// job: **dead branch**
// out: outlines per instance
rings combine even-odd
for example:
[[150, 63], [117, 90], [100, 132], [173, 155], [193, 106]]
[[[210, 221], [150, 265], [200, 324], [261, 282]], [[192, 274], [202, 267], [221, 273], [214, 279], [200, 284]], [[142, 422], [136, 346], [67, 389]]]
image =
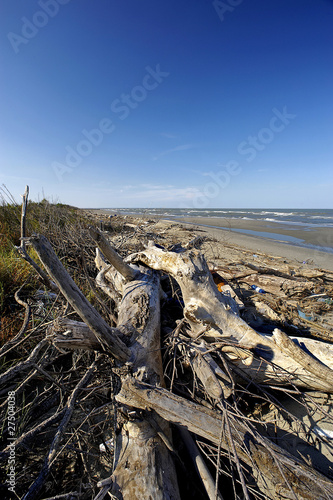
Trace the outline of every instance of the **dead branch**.
[[35, 236], [30, 238], [31, 243], [48, 272], [52, 277], [65, 297], [86, 324], [88, 325], [102, 345], [105, 350], [110, 352], [116, 358], [123, 362], [128, 360], [130, 355], [129, 348], [119, 339], [117, 330], [111, 327], [104, 321], [82, 293], [65, 269], [57, 257], [52, 247], [48, 241], [44, 236]]
[[48, 343], [48, 339], [44, 339], [37, 344], [37, 345], [33, 350], [27, 359], [17, 364], [10, 368], [4, 373], [0, 377], [0, 384], [4, 384], [13, 378], [18, 374], [34, 366], [34, 364], [41, 349]]
[[212, 477], [209, 470], [202, 457], [197, 446], [196, 445], [189, 432], [182, 426], [178, 426], [179, 431], [186, 446], [192, 460], [205, 488], [209, 500], [224, 500], [221, 494], [215, 487], [215, 482]]
[[23, 200], [22, 202], [21, 223], [21, 242], [20, 246], [15, 247], [18, 252], [22, 258], [30, 264], [35, 270], [39, 276], [43, 284], [48, 287], [55, 292], [59, 292], [57, 285], [51, 281], [49, 277], [37, 263], [31, 258], [26, 249], [26, 216], [28, 200], [29, 190], [29, 186], [26, 186], [25, 192], [22, 196]]
[[[53, 415], [23, 434], [13, 442], [13, 446], [17, 448], [24, 445], [36, 437], [39, 433], [48, 428], [52, 425], [56, 423], [63, 418], [66, 409], [60, 410], [62, 411], [57, 412]], [[12, 444], [4, 448], [3, 452], [8, 453]]]
[[269, 274], [284, 278], [291, 280], [295, 280], [296, 279], [293, 275], [285, 273], [276, 269], [268, 267], [265, 267], [257, 266], [248, 262], [242, 261], [241, 262], [242, 264], [247, 267], [259, 273], [260, 274]]
[[[297, 459], [270, 441], [262, 437], [258, 433], [250, 435], [248, 428], [238, 421], [233, 420], [230, 430], [237, 455], [239, 459], [250, 467], [257, 480], [262, 480], [269, 475], [273, 492], [265, 488], [265, 495], [273, 500], [286, 493], [290, 495], [289, 487], [285, 480], [292, 484], [298, 500], [310, 500], [314, 498], [333, 498], [330, 496], [333, 486], [333, 482], [313, 469], [305, 465]], [[214, 412], [197, 404], [170, 393], [166, 390], [149, 385], [128, 377], [123, 383], [120, 393], [116, 396], [117, 402], [129, 404], [134, 407], [144, 409], [151, 408], [166, 420], [183, 426], [190, 431], [218, 445], [220, 441], [221, 417]], [[222, 436], [222, 447], [227, 450], [229, 446], [224, 436]]]
[[18, 333], [14, 337], [4, 344], [0, 350], [0, 357], [5, 354], [8, 350], [12, 349], [20, 340], [27, 329], [29, 324], [31, 309], [30, 305], [19, 297], [19, 293], [23, 287], [20, 287], [20, 289], [16, 291], [14, 297], [17, 303], [21, 305], [25, 308], [25, 314], [22, 326]]
[[30, 500], [36, 497], [37, 494], [42, 487], [50, 471], [64, 433], [68, 425], [74, 409], [75, 402], [79, 393], [87, 384], [91, 378], [96, 366], [96, 360], [92, 364], [78, 383], [70, 396], [66, 405], [66, 410], [63, 416], [52, 443], [47, 456], [45, 458], [44, 464], [38, 477], [29, 489], [23, 500]]
[[94, 333], [84, 322], [80, 322], [66, 318], [60, 318], [48, 327], [48, 337], [56, 347], [61, 349], [65, 348], [70, 349], [81, 349], [103, 351], [101, 344], [98, 341]]
[[111, 246], [104, 236], [97, 228], [90, 226], [89, 231], [90, 235], [96, 243], [101, 251], [107, 259], [113, 266], [123, 277], [129, 281], [135, 279], [137, 272], [129, 265], [124, 262], [118, 254]]

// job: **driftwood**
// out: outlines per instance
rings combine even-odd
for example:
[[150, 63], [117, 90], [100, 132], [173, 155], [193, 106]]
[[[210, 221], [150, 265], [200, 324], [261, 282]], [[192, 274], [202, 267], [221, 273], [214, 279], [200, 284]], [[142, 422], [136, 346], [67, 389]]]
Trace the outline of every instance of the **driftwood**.
[[244, 277], [243, 281], [248, 284], [257, 286], [263, 289], [267, 292], [272, 293], [278, 296], [283, 297], [288, 297], [300, 295], [305, 295], [309, 294], [314, 286], [312, 282], [301, 280], [303, 281], [297, 281], [293, 280], [293, 276], [288, 278], [279, 276], [272, 276], [269, 274], [251, 274], [251, 275]]
[[[204, 258], [198, 251], [194, 250], [182, 254], [169, 252], [151, 245], [146, 250], [136, 255], [134, 259], [142, 262], [154, 269], [162, 270], [172, 275], [180, 285], [185, 306], [184, 315], [191, 327], [191, 334], [194, 338], [199, 334], [205, 338], [227, 340], [231, 343], [226, 350], [234, 356], [229, 356], [235, 362], [238, 358], [239, 348], [247, 349], [260, 357], [252, 357], [252, 362], [243, 363], [242, 367], [254, 381], [278, 384], [292, 383], [299, 386], [319, 390], [333, 392], [332, 363], [333, 346], [324, 344], [324, 353], [322, 343], [313, 340], [311, 356], [300, 348], [296, 348], [298, 354], [297, 358], [292, 357], [281, 341], [281, 333], [276, 330], [271, 337], [259, 334], [245, 323], [240, 317], [231, 312], [223, 296], [216, 288]], [[317, 362], [321, 364], [321, 371], [314, 376], [308, 368], [314, 360], [313, 356], [318, 357]]]
[[[266, 498], [294, 498], [288, 487], [287, 479], [293, 485], [295, 494], [297, 499], [311, 500], [315, 498], [325, 498], [325, 494], [330, 495], [332, 491], [333, 483], [323, 476], [298, 460], [276, 445], [257, 435], [257, 441], [248, 436], [249, 430], [247, 426], [237, 421], [233, 421], [231, 431], [238, 458], [250, 467], [257, 480], [270, 483], [270, 488], [266, 490]], [[208, 409], [170, 393], [163, 388], [155, 388], [129, 378], [123, 381], [121, 392], [117, 396], [118, 401], [141, 409], [151, 408], [165, 419], [183, 426], [190, 431], [216, 444], [221, 444], [224, 449], [229, 450], [228, 435], [221, 432], [222, 417]]]
[[[221, 350], [234, 364], [242, 363], [242, 369], [259, 382], [266, 380], [279, 384], [292, 381], [296, 385], [333, 391], [332, 369], [310, 356], [299, 345], [305, 347], [332, 366], [332, 346], [313, 340], [291, 339], [277, 328], [271, 338], [264, 337], [248, 327], [231, 309], [229, 304], [216, 289], [204, 260], [198, 252], [175, 254], [151, 246], [145, 251], [132, 257], [131, 261], [149, 263], [150, 268], [166, 270], [177, 279], [181, 287], [185, 305], [184, 315], [192, 328], [193, 338], [197, 337], [198, 329], [204, 339], [207, 333], [216, 340], [228, 339], [233, 341], [232, 345], [222, 345]], [[208, 419], [206, 410], [198, 409], [200, 418], [191, 413], [189, 402], [160, 389], [154, 393], [153, 386], [160, 383], [162, 379], [158, 342], [158, 335], [153, 335], [147, 324], [152, 321], [154, 332], [158, 331], [158, 314], [159, 290], [155, 275], [143, 268], [135, 270], [137, 280], [124, 281], [108, 268], [99, 253], [96, 260], [99, 268], [105, 267], [114, 283], [123, 283], [122, 295], [126, 298], [120, 309], [119, 322], [132, 332], [131, 345], [134, 361], [132, 370], [137, 379], [143, 382], [153, 381], [149, 388], [130, 379], [123, 379], [122, 388], [116, 399], [122, 404], [143, 410], [151, 409], [162, 418], [152, 426], [150, 421], [135, 421], [139, 416], [125, 424], [118, 440], [117, 467], [112, 477], [114, 494], [135, 495], [130, 485], [142, 494], [144, 486], [130, 468], [123, 465], [140, 463], [142, 472], [151, 462], [151, 454], [142, 452], [157, 446], [153, 441], [156, 428], [161, 430], [163, 438], [159, 443], [170, 443], [170, 431], [162, 428], [165, 420], [184, 425], [189, 430], [217, 444], [220, 439], [221, 419], [214, 414], [214, 424]], [[273, 491], [271, 498], [276, 498], [289, 492], [291, 483], [299, 498], [312, 498], [314, 483], [318, 489], [318, 498], [324, 498], [322, 491], [328, 491], [333, 486], [327, 479], [305, 466], [283, 450], [260, 438], [245, 451], [244, 445], [247, 428], [233, 422], [236, 432], [232, 439], [236, 444], [236, 458], [253, 469], [251, 473], [261, 487]], [[197, 344], [188, 351], [194, 371], [202, 382], [208, 394], [217, 401], [222, 401], [232, 393], [232, 383], [212, 359], [204, 345]], [[56, 336], [55, 343], [74, 348], [73, 337], [77, 342], [77, 347], [98, 348], [92, 332], [83, 324], [62, 320], [62, 328], [68, 330], [66, 335]], [[270, 363], [263, 364], [263, 360], [255, 360], [251, 353], [258, 345], [263, 359], [267, 356]], [[152, 395], [164, 393], [162, 409]], [[144, 482], [146, 487], [158, 498], [156, 486]], [[150, 479], [157, 476], [156, 463], [154, 459]], [[169, 407], [173, 400], [177, 400], [176, 410]], [[163, 491], [169, 496], [168, 488], [164, 484]], [[226, 450], [230, 443], [226, 440], [223, 445]], [[151, 320], [149, 313], [152, 309], [155, 314]], [[137, 294], [134, 300], [132, 294], [134, 290]], [[147, 358], [147, 351], [154, 355]], [[149, 299], [154, 305], [148, 306]], [[126, 450], [123, 456], [120, 450]]]
[[52, 247], [45, 237], [41, 236], [35, 236], [28, 239], [35, 250], [46, 269], [73, 308], [91, 329], [102, 346], [106, 349], [111, 351], [113, 356], [118, 359], [123, 361], [127, 361], [130, 355], [130, 351], [124, 343], [119, 338], [120, 334], [117, 330], [112, 328], [104, 321], [82, 293], [67, 272], [57, 257]]
[[[214, 445], [233, 465], [244, 498], [293, 499], [332, 499], [333, 484], [331, 480], [260, 433], [255, 422], [237, 412], [228, 401], [233, 399], [239, 375], [259, 389], [261, 384], [322, 391], [333, 394], [333, 346], [314, 340], [288, 336], [277, 328], [271, 336], [259, 334], [242, 320], [235, 299], [217, 289], [203, 255], [193, 248], [199, 240], [191, 241], [187, 250], [177, 247], [177, 253], [149, 244], [145, 250], [122, 259], [98, 230], [90, 227], [90, 235], [98, 247], [95, 261], [98, 272], [97, 285], [118, 304], [117, 327], [110, 327], [84, 296], [62, 265], [46, 238], [42, 236], [24, 237], [23, 242], [33, 246], [49, 276], [48, 280], [62, 293], [82, 321], [60, 318], [49, 327], [47, 337], [39, 346], [50, 340], [60, 349], [100, 351], [101, 355], [113, 358], [120, 381], [120, 392], [115, 396], [122, 421], [115, 442], [114, 467], [109, 476], [100, 481], [101, 490], [96, 499], [109, 494], [120, 499], [180, 499], [174, 459], [177, 455], [173, 442], [171, 424], [181, 426], [180, 435], [189, 448], [209, 498], [223, 499], [217, 483], [211, 476], [189, 432]], [[174, 333], [174, 350], [193, 371], [209, 401], [205, 405], [166, 389], [163, 371], [160, 340], [160, 304], [161, 294], [160, 272], [167, 273], [180, 287], [184, 306], [183, 317]], [[25, 498], [32, 498], [50, 471], [61, 434], [69, 422], [76, 392], [69, 400], [62, 423], [39, 475]], [[8, 380], [18, 372], [11, 369], [4, 376]], [[35, 361], [34, 351], [29, 358], [29, 368]], [[277, 276], [277, 280], [286, 281], [285, 277]]]

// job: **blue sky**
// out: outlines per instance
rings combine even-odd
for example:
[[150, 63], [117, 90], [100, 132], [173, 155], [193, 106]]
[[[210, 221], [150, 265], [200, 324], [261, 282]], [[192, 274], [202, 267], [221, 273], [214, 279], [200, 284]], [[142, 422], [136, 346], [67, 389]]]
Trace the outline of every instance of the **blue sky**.
[[2, 0], [0, 10], [1, 48], [0, 178], [18, 201], [28, 183], [32, 199], [47, 198], [82, 207], [119, 207], [332, 208], [333, 175], [332, 160], [333, 100], [333, 0], [227, 0], [223, 1], [139, 0]]

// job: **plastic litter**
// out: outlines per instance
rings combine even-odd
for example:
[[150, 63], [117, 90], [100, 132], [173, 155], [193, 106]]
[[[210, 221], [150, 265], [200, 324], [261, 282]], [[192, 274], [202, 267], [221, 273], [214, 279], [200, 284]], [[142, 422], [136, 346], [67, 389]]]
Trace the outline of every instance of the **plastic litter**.
[[311, 315], [312, 316], [307, 315], [301, 310], [299, 306], [297, 306], [298, 313], [301, 318], [306, 320], [308, 321], [312, 321], [316, 318], [315, 317]]
[[333, 302], [332, 298], [328, 297], [326, 298], [321, 298], [317, 299], [317, 302], [321, 302], [325, 303], [329, 305], [333, 303]]
[[211, 271], [212, 276], [215, 284], [216, 284], [219, 291], [222, 292], [223, 292], [222, 287], [225, 285], [227, 285], [227, 281], [218, 273], [215, 271]]
[[259, 287], [255, 285], [251, 285], [251, 289], [252, 289], [258, 293], [262, 293], [262, 294], [266, 293], [265, 290], [264, 290]]

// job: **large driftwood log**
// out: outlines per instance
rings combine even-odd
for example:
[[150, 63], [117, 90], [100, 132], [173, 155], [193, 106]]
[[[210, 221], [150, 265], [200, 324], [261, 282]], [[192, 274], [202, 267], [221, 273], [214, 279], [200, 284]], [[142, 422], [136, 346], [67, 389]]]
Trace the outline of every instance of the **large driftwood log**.
[[[283, 449], [257, 434], [256, 438], [246, 425], [234, 419], [230, 426], [232, 439], [234, 443], [238, 458], [252, 470], [252, 474], [260, 485], [265, 490], [266, 498], [296, 498], [300, 500], [306, 500], [332, 498], [333, 482], [313, 469], [305, 465]], [[221, 432], [223, 421], [222, 414], [218, 414], [209, 409], [170, 393], [164, 389], [151, 386], [137, 381], [133, 378], [128, 378], [123, 381], [121, 392], [115, 397], [119, 402], [129, 404], [137, 408], [145, 409], [150, 408], [167, 420], [182, 426], [194, 433], [218, 445], [228, 451], [230, 446], [227, 433]]]
[[[132, 267], [126, 263], [122, 263], [120, 258], [98, 231], [91, 230], [91, 235], [95, 240], [101, 251], [106, 254], [110, 263], [115, 264], [116, 272], [109, 270], [114, 285], [122, 296], [118, 314], [118, 325], [130, 333], [129, 343], [131, 352], [131, 372], [137, 380], [149, 382], [154, 385], [163, 385], [163, 373], [160, 342], [160, 283], [158, 273], [150, 269], [139, 267]], [[115, 454], [115, 463], [116, 467], [112, 475], [113, 484], [111, 493], [124, 500], [140, 500], [144, 498], [150, 498], [158, 500], [178, 500], [179, 496], [177, 481], [173, 460], [170, 453], [171, 431], [168, 422], [156, 414], [148, 420], [143, 420], [139, 414], [133, 419], [124, 424], [120, 433], [117, 438]], [[96, 262], [99, 268], [105, 267], [105, 262], [101, 255], [97, 254]], [[123, 402], [126, 408], [128, 403]]]
[[[127, 362], [128, 370], [140, 380], [155, 384], [163, 384], [163, 373], [160, 346], [160, 309], [159, 305], [160, 289], [159, 276], [155, 271], [136, 266], [132, 267], [121, 260], [118, 254], [115, 261], [120, 272], [113, 273], [123, 298], [119, 307], [118, 322], [119, 328], [111, 328], [100, 316], [83, 295], [60, 262], [47, 239], [42, 236], [34, 236], [29, 239], [50, 276], [66, 298], [85, 323], [85, 327], [78, 322], [70, 322], [65, 319], [63, 324], [72, 334], [62, 335], [63, 347], [67, 343], [66, 347], [97, 349], [110, 354], [123, 363]], [[174, 464], [170, 452], [171, 432], [168, 423], [158, 415], [148, 423], [138, 414], [133, 420], [129, 420], [123, 427], [116, 440], [115, 459], [115, 469], [111, 477], [112, 491], [113, 495], [122, 500], [140, 500], [144, 498], [153, 498], [159, 500], [176, 500], [180, 499]], [[114, 250], [108, 252], [106, 239], [102, 239], [103, 247], [107, 252], [112, 264], [115, 254]]]
[[29, 240], [47, 271], [65, 297], [82, 319], [91, 329], [104, 348], [110, 350], [113, 356], [123, 362], [128, 360], [131, 354], [129, 349], [118, 336], [119, 332], [115, 329], [110, 327], [101, 317], [82, 293], [59, 260], [48, 240], [43, 236], [32, 236]]
[[[248, 325], [237, 315], [232, 312], [224, 297], [216, 287], [203, 255], [196, 250], [187, 251], [182, 253], [169, 252], [150, 244], [148, 248], [132, 257], [133, 262], [142, 262], [154, 269], [164, 271], [172, 275], [180, 285], [185, 306], [184, 315], [191, 327], [191, 334], [194, 338], [199, 335], [215, 341], [219, 339], [227, 340], [232, 345], [227, 347], [230, 360], [238, 364], [254, 381], [262, 383], [270, 383], [281, 385], [291, 383], [304, 388], [333, 392], [333, 367], [332, 362], [333, 346], [326, 345], [323, 349], [323, 343], [318, 341], [312, 341], [312, 350], [310, 356], [295, 343], [295, 348], [291, 349], [290, 343], [284, 339], [289, 338], [278, 330], [270, 337], [258, 333]], [[254, 356], [246, 355], [246, 362], [242, 362], [239, 348], [249, 349]], [[316, 373], [309, 369], [316, 357]]]

